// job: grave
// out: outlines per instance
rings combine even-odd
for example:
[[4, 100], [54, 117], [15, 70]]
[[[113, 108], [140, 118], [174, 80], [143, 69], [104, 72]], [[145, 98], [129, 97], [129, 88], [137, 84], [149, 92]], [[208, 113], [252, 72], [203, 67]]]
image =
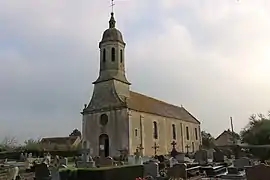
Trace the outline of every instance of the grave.
[[194, 165], [188, 165], [184, 163], [180, 164], [175, 164], [172, 168], [168, 168], [168, 172], [167, 173], [169, 179], [179, 179], [181, 178], [185, 180], [190, 179], [199, 179], [201, 178], [200, 171], [200, 166]]
[[157, 162], [151, 161], [144, 164], [144, 177], [149, 176], [150, 176], [156, 179], [158, 176], [159, 178], [159, 167]]
[[51, 174], [49, 169], [47, 165], [48, 164], [42, 163], [40, 164], [36, 164], [35, 167], [35, 180], [50, 180], [51, 178]]
[[219, 175], [223, 174], [227, 171], [226, 166], [222, 165], [218, 165], [216, 166], [205, 166], [201, 167], [200, 171], [202, 172], [200, 173], [205, 172], [207, 176], [208, 177], [215, 177]]
[[235, 166], [233, 167], [240, 168], [238, 169], [245, 170], [243, 169], [247, 166], [253, 166], [253, 165], [252, 161], [248, 158], [247, 157], [244, 157], [234, 160], [233, 165]]
[[100, 159], [100, 166], [103, 167], [107, 167], [115, 165], [114, 164], [114, 162], [113, 158], [108, 156], [109, 157], [104, 157]]
[[246, 170], [246, 174], [247, 180], [269, 180], [270, 174], [270, 166], [263, 164], [258, 164], [260, 165], [256, 165], [252, 167], [246, 167], [245, 172]]
[[217, 151], [213, 153], [213, 161], [216, 162], [224, 162], [225, 158], [223, 153], [219, 151]]
[[208, 163], [208, 159], [207, 155], [208, 155], [206, 150], [200, 150], [196, 152], [195, 155], [195, 162], [197, 162], [201, 165], [206, 165]]
[[232, 167], [231, 167], [227, 168], [227, 170], [228, 172], [226, 174], [218, 176], [222, 179], [229, 180], [246, 180], [246, 176], [244, 171], [240, 171], [238, 168]]

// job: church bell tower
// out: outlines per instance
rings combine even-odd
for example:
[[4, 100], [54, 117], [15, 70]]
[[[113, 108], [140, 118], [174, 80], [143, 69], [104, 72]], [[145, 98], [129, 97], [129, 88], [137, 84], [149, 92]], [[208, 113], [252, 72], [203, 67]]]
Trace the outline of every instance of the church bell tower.
[[129, 98], [129, 87], [131, 83], [127, 79], [125, 73], [125, 47], [126, 45], [123, 39], [122, 33], [116, 28], [116, 22], [114, 17], [114, 13], [112, 11], [109, 23], [109, 28], [104, 31], [102, 38], [99, 44], [100, 54], [100, 62], [99, 75], [96, 81], [93, 82], [94, 86], [94, 90], [91, 101], [85, 110], [90, 111], [94, 110], [103, 109], [107, 107], [117, 107], [125, 105], [126, 99]]
[[128, 85], [130, 85], [130, 84], [127, 80], [125, 74], [125, 45], [126, 45], [123, 39], [123, 37], [120, 31], [116, 29], [115, 24], [116, 26], [116, 22], [114, 18], [114, 14], [112, 11], [111, 16], [109, 23], [109, 27], [103, 34], [101, 42], [99, 43], [100, 53], [100, 70], [98, 79], [92, 84], [96, 84], [104, 81], [113, 80], [113, 79], [119, 81]]

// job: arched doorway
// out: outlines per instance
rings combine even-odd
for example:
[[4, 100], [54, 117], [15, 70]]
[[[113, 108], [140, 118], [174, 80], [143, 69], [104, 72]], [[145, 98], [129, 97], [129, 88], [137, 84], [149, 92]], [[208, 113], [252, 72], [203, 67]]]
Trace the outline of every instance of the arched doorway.
[[105, 157], [109, 156], [109, 138], [107, 134], [101, 134], [99, 137], [99, 156], [104, 157]]

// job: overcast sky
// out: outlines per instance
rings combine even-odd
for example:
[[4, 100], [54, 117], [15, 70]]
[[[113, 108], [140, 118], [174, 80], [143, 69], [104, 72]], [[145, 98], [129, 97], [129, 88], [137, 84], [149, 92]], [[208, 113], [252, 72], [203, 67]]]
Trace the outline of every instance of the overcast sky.
[[[270, 1], [264, 0], [189, 0], [116, 0], [115, 15], [118, 27], [121, 31], [127, 44], [126, 51], [127, 76], [133, 90], [178, 105], [182, 105], [201, 121], [203, 129], [208, 131], [215, 136], [230, 127], [229, 117], [233, 116], [235, 128], [238, 132], [247, 124], [249, 116], [253, 113], [267, 113], [270, 107]], [[55, 136], [66, 136], [75, 128], [81, 129], [81, 111], [84, 103], [89, 103], [93, 88], [92, 82], [97, 79], [99, 67], [99, 53], [98, 44], [104, 31], [108, 26], [110, 10], [110, 0], [0, 0], [0, 135], [0, 139], [6, 136], [15, 136], [20, 140], [32, 137]]]

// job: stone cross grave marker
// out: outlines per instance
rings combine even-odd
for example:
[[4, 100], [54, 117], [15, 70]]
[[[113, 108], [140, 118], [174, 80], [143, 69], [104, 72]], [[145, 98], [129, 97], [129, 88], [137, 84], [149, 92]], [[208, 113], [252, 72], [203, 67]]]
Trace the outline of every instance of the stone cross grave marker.
[[174, 141], [171, 143], [172, 147], [171, 156], [175, 158], [176, 157], [178, 153], [175, 146], [176, 146], [177, 143]]

